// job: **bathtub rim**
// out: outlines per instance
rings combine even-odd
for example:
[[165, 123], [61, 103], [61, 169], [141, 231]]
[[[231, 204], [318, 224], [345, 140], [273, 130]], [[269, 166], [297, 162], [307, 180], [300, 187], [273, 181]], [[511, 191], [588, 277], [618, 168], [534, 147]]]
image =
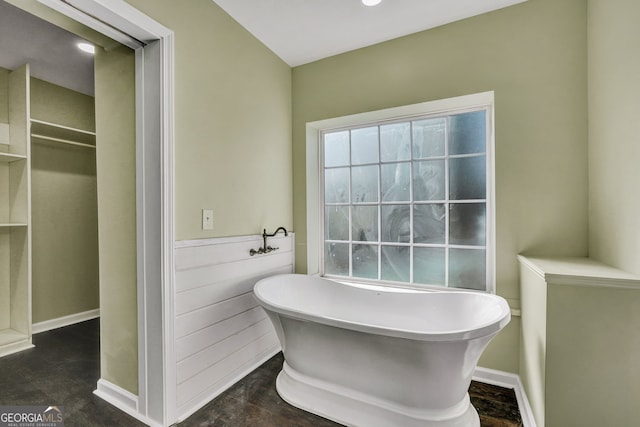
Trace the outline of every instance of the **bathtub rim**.
[[[442, 291], [429, 289], [423, 292], [417, 289], [410, 291], [421, 293], [443, 293], [480, 295], [484, 298], [488, 298], [497, 300], [502, 309], [502, 314], [495, 319], [480, 324], [472, 329], [463, 329], [438, 332], [421, 332], [390, 327], [386, 327], [359, 322], [307, 313], [274, 303], [261, 295], [260, 288], [269, 282], [278, 278], [293, 277], [308, 277], [336, 283], [345, 286], [354, 286], [350, 284], [323, 277], [300, 274], [282, 274], [262, 279], [254, 285], [254, 294], [259, 303], [265, 308], [280, 315], [295, 319], [299, 319], [334, 327], [352, 330], [360, 332], [419, 341], [432, 342], [453, 342], [469, 340], [495, 335], [511, 321], [511, 310], [506, 300], [499, 295], [460, 290], [453, 291], [444, 289]], [[393, 288], [388, 288], [385, 292], [394, 292]], [[400, 292], [405, 293], [408, 289], [401, 288]]]

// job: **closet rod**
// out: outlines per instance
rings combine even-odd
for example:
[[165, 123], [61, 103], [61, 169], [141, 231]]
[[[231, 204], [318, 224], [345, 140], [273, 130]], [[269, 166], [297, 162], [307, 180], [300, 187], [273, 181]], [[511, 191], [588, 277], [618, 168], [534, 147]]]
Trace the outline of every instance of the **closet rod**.
[[95, 149], [97, 147], [96, 146], [89, 144], [83, 143], [57, 138], [41, 135], [35, 134], [31, 134], [32, 138], [34, 138], [44, 140], [61, 143], [67, 144], [89, 148]]

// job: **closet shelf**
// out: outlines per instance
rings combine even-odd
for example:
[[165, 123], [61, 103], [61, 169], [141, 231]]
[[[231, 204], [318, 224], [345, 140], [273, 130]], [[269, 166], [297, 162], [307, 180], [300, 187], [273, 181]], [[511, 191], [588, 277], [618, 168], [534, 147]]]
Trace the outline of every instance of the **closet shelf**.
[[32, 127], [34, 124], [46, 128], [56, 129], [69, 131], [77, 133], [95, 136], [97, 134], [93, 131], [90, 131], [57, 124], [55, 123], [44, 121], [31, 118]]
[[31, 119], [31, 134], [32, 138], [54, 142], [65, 143], [78, 146], [95, 148], [96, 138], [96, 132], [57, 124], [35, 119]]
[[26, 223], [14, 223], [8, 222], [10, 223], [4, 223], [0, 222], [0, 228], [19, 227], [26, 227], [29, 225]]
[[91, 144], [73, 141], [60, 138], [51, 137], [43, 135], [35, 134], [31, 134], [32, 139], [35, 139], [60, 143], [89, 148], [95, 149], [96, 147], [95, 145]]
[[26, 160], [27, 159], [26, 155], [16, 154], [4, 152], [0, 152], [0, 163], [10, 163], [16, 161], [22, 160]]

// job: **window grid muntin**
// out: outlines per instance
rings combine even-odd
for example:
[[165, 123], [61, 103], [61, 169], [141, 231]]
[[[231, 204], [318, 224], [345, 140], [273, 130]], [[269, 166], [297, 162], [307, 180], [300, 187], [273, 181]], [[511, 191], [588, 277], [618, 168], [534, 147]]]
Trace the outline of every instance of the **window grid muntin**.
[[[492, 207], [489, 200], [493, 195], [493, 186], [491, 169], [493, 160], [492, 144], [493, 124], [491, 105], [483, 105], [477, 107], [461, 108], [426, 114], [413, 115], [395, 119], [372, 122], [364, 124], [323, 130], [320, 134], [321, 143], [320, 168], [323, 177], [325, 170], [340, 167], [357, 167], [377, 165], [378, 189], [378, 224], [377, 241], [353, 241], [353, 207], [371, 205], [371, 202], [353, 202], [351, 172], [349, 176], [349, 203], [335, 203], [325, 204], [322, 199], [323, 206], [349, 205], [349, 241], [336, 241], [324, 239], [325, 220], [321, 221], [321, 228], [323, 247], [328, 243], [341, 243], [349, 245], [349, 277], [324, 273], [324, 254], [320, 264], [322, 275], [344, 280], [352, 279], [364, 282], [372, 282], [404, 287], [423, 287], [431, 284], [414, 283], [414, 248], [445, 248], [445, 284], [432, 286], [443, 287], [450, 287], [450, 249], [484, 250], [485, 266], [485, 273], [484, 291], [494, 290], [494, 285], [491, 281], [493, 276], [493, 242]], [[450, 199], [450, 159], [471, 157], [485, 157], [485, 199]], [[450, 226], [450, 212], [451, 204], [465, 204], [483, 203], [485, 212], [484, 245], [461, 245], [449, 244], [451, 231]], [[449, 154], [449, 139], [451, 131], [451, 120], [452, 116], [481, 111], [485, 112], [485, 137], [484, 152], [477, 152], [458, 154]], [[430, 204], [443, 204], [445, 208], [445, 244], [414, 243], [414, 206]], [[445, 200], [424, 200], [416, 201], [414, 197], [414, 169], [416, 161], [444, 160]], [[446, 118], [444, 148], [446, 154], [442, 156], [420, 157], [416, 158], [414, 154], [414, 122], [434, 118]], [[410, 158], [406, 160], [382, 161], [381, 126], [408, 122], [410, 126]], [[410, 218], [410, 242], [382, 242], [382, 218], [381, 209], [382, 205], [408, 205]], [[382, 201], [382, 164], [409, 163], [409, 201]], [[409, 247], [409, 282], [386, 281], [382, 279], [382, 246], [396, 246]], [[378, 163], [370, 163], [352, 164], [351, 130], [377, 127], [378, 149]], [[350, 165], [324, 167], [324, 135], [345, 130], [349, 130]], [[377, 279], [369, 279], [353, 275], [353, 245], [365, 244], [373, 246], [377, 252], [378, 272]], [[321, 198], [324, 199], [324, 179], [321, 179]]]
[[445, 193], [446, 201], [444, 202], [445, 212], [445, 243], [446, 247], [444, 251], [445, 255], [445, 261], [444, 272], [445, 276], [444, 281], [444, 286], [449, 288], [450, 282], [450, 277], [449, 273], [450, 267], [450, 247], [449, 243], [450, 235], [450, 206], [449, 202], [450, 196], [450, 176], [449, 174], [450, 160], [448, 156], [449, 152], [450, 117], [446, 117], [445, 124], [446, 122], [444, 148], [445, 156]]

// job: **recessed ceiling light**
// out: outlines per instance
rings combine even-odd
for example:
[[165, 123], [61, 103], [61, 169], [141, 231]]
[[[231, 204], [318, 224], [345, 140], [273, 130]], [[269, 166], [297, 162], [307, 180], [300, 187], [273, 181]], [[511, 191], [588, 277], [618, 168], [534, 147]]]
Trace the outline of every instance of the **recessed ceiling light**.
[[95, 49], [94, 45], [87, 43], [78, 43], [77, 46], [79, 49], [83, 51], [88, 53], [93, 54], [95, 53]]
[[373, 6], [377, 5], [382, 1], [380, 0], [362, 0], [362, 3], [367, 6]]

